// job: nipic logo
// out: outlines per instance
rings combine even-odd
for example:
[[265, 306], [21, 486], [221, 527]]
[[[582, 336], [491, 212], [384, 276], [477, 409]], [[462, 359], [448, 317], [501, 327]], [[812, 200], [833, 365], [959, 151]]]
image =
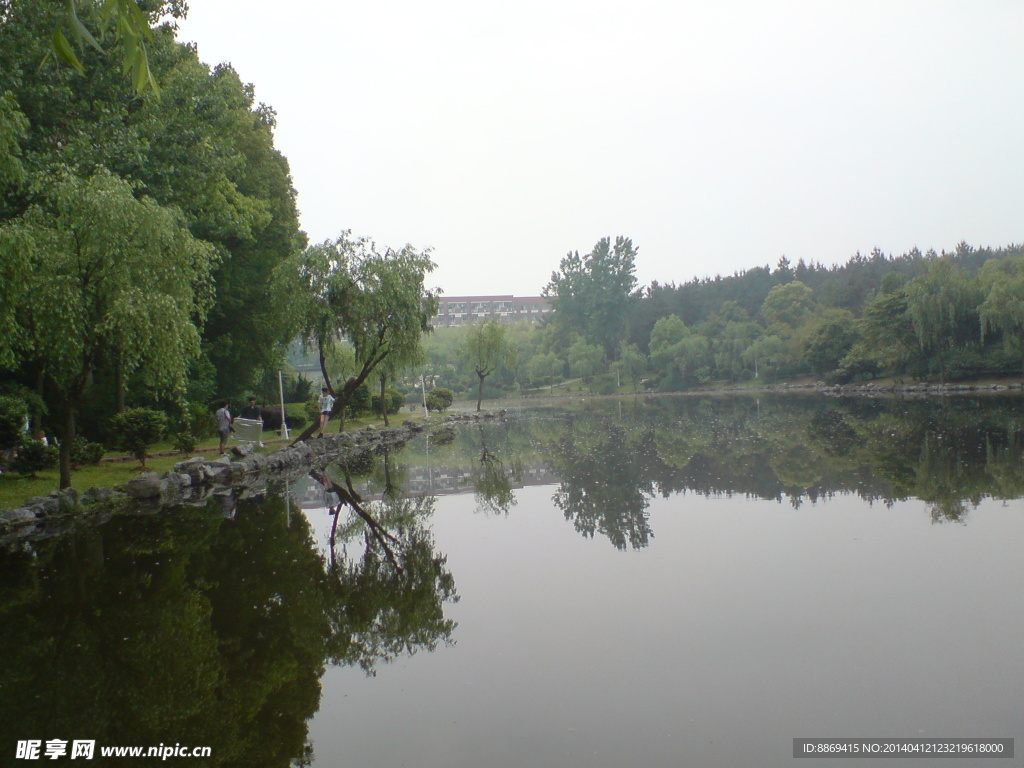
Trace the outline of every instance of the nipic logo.
[[[27, 759], [31, 760], [44, 758], [53, 760], [61, 757], [68, 756], [69, 741], [60, 739], [51, 739], [44, 742], [40, 740], [21, 740], [17, 742], [16, 759]], [[95, 751], [95, 740], [75, 740], [70, 743], [70, 759], [80, 758], [92, 759]]]

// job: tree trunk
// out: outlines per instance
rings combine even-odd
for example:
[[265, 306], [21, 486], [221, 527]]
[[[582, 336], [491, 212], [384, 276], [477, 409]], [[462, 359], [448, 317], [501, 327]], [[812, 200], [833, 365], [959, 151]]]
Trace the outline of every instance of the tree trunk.
[[71, 471], [70, 460], [71, 446], [75, 436], [75, 427], [74, 408], [71, 402], [67, 401], [64, 407], [64, 418], [59, 449], [59, 487], [63, 489], [71, 486]]
[[123, 412], [125, 407], [125, 390], [123, 372], [122, 366], [119, 358], [115, 361], [114, 368], [115, 398], [115, 413], [119, 414]]
[[479, 382], [478, 393], [478, 400], [476, 409], [477, 413], [481, 411], [482, 398], [482, 394], [485, 376], [478, 373]]
[[[31, 416], [31, 436], [34, 437], [43, 432], [41, 406], [35, 404]], [[38, 403], [43, 403], [45, 377], [43, 366], [39, 365], [37, 369], [36, 378], [36, 394], [38, 397]]]
[[[344, 431], [344, 410], [353, 393], [366, 379], [375, 368], [384, 361], [387, 356], [387, 351], [364, 364], [363, 368], [357, 376], [348, 380], [339, 394], [335, 394], [333, 389], [326, 377], [326, 372], [323, 362], [324, 356], [321, 348], [321, 359], [322, 371], [325, 376], [325, 383], [332, 395], [336, 397], [331, 416], [340, 414], [339, 432]], [[319, 429], [319, 418], [300, 435], [292, 441], [291, 445], [307, 440], [315, 432]]]
[[387, 375], [383, 373], [380, 377], [380, 400], [384, 425], [389, 427], [388, 411], [389, 403], [386, 397], [386, 385]]

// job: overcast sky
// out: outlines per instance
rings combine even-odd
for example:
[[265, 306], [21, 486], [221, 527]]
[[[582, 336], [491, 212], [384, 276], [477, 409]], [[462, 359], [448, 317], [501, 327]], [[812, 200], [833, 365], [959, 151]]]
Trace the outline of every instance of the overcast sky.
[[304, 228], [314, 242], [350, 229], [386, 245], [432, 247], [439, 267], [432, 280], [448, 294], [538, 294], [567, 250], [588, 251], [601, 236], [629, 235], [639, 249], [637, 273], [641, 283], [681, 281], [776, 263], [781, 255], [832, 264], [877, 246], [887, 253], [955, 247], [956, 242], [998, 246], [1024, 241], [1024, 4], [1017, 0], [815, 0], [811, 1], [483, 0], [342, 0], [194, 0], [178, 37], [197, 42], [200, 57], [210, 65], [228, 60], [278, 114], [276, 145], [290, 161]]

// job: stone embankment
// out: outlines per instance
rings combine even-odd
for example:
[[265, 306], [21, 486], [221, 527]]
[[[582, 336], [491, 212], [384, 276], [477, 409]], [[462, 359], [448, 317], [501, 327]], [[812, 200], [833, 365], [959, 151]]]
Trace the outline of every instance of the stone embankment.
[[178, 463], [167, 474], [145, 473], [118, 488], [92, 488], [80, 493], [72, 488], [54, 491], [45, 496], [34, 497], [19, 507], [0, 511], [0, 539], [32, 539], [43, 524], [92, 512], [107, 516], [119, 508], [143, 508], [155, 511], [163, 507], [184, 504], [205, 504], [209, 497], [234, 493], [241, 498], [262, 495], [268, 482], [298, 479], [344, 458], [401, 444], [420, 432], [429, 432], [461, 422], [502, 418], [504, 411], [497, 413], [452, 414], [435, 421], [406, 420], [400, 426], [385, 428], [368, 427], [358, 432], [336, 433], [298, 443], [269, 454], [261, 454], [244, 447], [233, 447], [228, 458], [191, 458]]

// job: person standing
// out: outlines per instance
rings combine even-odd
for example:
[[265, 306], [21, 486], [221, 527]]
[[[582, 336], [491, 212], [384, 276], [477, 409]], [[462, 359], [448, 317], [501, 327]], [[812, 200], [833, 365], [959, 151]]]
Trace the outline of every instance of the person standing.
[[329, 388], [323, 386], [321, 395], [318, 401], [320, 416], [320, 431], [318, 437], [322, 437], [330, 416], [336, 398], [331, 396]]
[[[263, 420], [261, 411], [257, 404], [257, 398], [254, 396], [249, 396], [247, 407], [242, 410], [239, 418], [260, 422], [260, 431], [262, 434], [263, 424]], [[260, 448], [264, 447], [262, 440], [262, 435], [257, 443]]]
[[240, 418], [262, 421], [262, 415], [260, 410], [257, 406], [257, 398], [251, 395], [248, 399], [248, 406], [242, 410], [240, 414]]
[[223, 454], [226, 450], [229, 433], [233, 430], [232, 424], [233, 418], [229, 410], [227, 401], [221, 401], [215, 415], [217, 423], [217, 428], [220, 440], [219, 450]]

